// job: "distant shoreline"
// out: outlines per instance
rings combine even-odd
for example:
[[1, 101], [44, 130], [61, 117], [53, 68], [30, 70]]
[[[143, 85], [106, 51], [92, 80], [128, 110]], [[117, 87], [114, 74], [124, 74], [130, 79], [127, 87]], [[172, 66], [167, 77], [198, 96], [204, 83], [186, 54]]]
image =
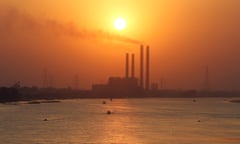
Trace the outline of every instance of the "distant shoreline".
[[[220, 96], [222, 97], [216, 96], [208, 96], [200, 97], [202, 96], [196, 97], [176, 97], [178, 96], [172, 97], [167, 97], [161, 96], [163, 97], [117, 97], [111, 99], [177, 99], [177, 98], [182, 99], [193, 99], [193, 103], [194, 101], [195, 103], [196, 99], [214, 98], [224, 98], [224, 101], [227, 101], [233, 103], [240, 103], [240, 96]], [[82, 97], [80, 98], [69, 98], [57, 99], [59, 98], [48, 100], [50, 99], [36, 99], [32, 100], [32, 99], [27, 100], [27, 99], [22, 100], [10, 101], [1, 101], [0, 104], [20, 102], [25, 102], [25, 104], [36, 104], [53, 103], [59, 103], [63, 100], [72, 100], [95, 99], [110, 99], [112, 98], [106, 97]]]
[[105, 91], [98, 93], [94, 92], [90, 90], [79, 90], [67, 89], [45, 88], [31, 88], [27, 87], [19, 88], [13, 88], [1, 87], [0, 90], [0, 103], [14, 102], [23, 101], [31, 101], [44, 100], [45, 102], [49, 101], [49, 102], [57, 100], [72, 99], [108, 99], [133, 98], [143, 98], [141, 99], [150, 98], [190, 98], [194, 99], [199, 98], [240, 98], [240, 92], [232, 91], [234, 92], [224, 91], [208, 91], [186, 90], [157, 90], [141, 91], [131, 92], [133, 91], [117, 92], [113, 91], [109, 92], [110, 91]]

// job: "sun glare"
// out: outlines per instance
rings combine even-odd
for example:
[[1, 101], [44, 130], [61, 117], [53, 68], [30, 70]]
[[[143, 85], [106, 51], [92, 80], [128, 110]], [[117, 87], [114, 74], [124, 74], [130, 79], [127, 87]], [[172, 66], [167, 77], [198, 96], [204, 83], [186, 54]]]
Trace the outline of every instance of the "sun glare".
[[114, 25], [115, 29], [120, 30], [124, 30], [126, 27], [126, 21], [122, 18], [118, 18], [114, 21]]

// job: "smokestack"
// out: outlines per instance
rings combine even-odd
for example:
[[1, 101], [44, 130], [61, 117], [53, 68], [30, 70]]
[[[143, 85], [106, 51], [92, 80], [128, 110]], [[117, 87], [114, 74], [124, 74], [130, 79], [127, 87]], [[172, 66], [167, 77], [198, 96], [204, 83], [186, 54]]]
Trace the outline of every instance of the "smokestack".
[[140, 87], [143, 88], [144, 87], [143, 82], [143, 72], [144, 70], [143, 65], [143, 61], [144, 57], [143, 59], [144, 55], [144, 48], [142, 44], [140, 47]]
[[135, 58], [135, 56], [136, 55], [132, 54], [132, 62], [131, 67], [132, 65], [131, 70], [131, 78], [134, 78], [135, 76], [135, 70], [134, 72], [135, 66], [135, 60], [134, 62]]
[[125, 71], [126, 69], [125, 76], [127, 78], [129, 78], [129, 55], [130, 54], [126, 53], [126, 67]]
[[146, 49], [146, 90], [149, 90], [149, 54], [150, 54], [149, 50], [149, 46], [147, 46]]

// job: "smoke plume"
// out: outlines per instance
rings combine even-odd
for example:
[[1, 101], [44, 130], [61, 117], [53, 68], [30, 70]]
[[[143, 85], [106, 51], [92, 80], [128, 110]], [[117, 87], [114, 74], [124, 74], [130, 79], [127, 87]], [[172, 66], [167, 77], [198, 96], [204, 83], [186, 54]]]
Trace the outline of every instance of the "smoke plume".
[[8, 9], [0, 10], [0, 29], [2, 34], [4, 33], [2, 32], [8, 33], [17, 32], [15, 31], [20, 31], [24, 33], [28, 33], [28, 32], [36, 34], [46, 31], [46, 32], [59, 36], [66, 36], [83, 39], [103, 39], [114, 40], [126, 43], [135, 44], [140, 44], [141, 42], [137, 40], [127, 37], [108, 32], [101, 30], [93, 30], [81, 29], [72, 23], [63, 23], [59, 21], [51, 19], [38, 19], [34, 17], [27, 13], [22, 12], [15, 8], [10, 8]]

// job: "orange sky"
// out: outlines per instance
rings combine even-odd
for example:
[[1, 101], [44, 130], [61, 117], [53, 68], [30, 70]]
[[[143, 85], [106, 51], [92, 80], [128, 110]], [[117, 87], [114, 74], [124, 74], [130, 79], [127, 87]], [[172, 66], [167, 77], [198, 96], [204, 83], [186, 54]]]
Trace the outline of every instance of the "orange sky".
[[[164, 88], [190, 89], [189, 88], [203, 89], [204, 79], [204, 70], [207, 64], [209, 67], [209, 75], [210, 87], [213, 89], [236, 89], [240, 90], [240, 66], [238, 63], [240, 60], [240, 0], [234, 0], [136, 0], [73, 0], [69, 1], [63, 0], [0, 0], [0, 85], [10, 85], [17, 81], [21, 81], [23, 85], [32, 85], [43, 86], [43, 81], [44, 69], [46, 70], [51, 80], [51, 85], [59, 87], [64, 87], [73, 86], [73, 81], [75, 74], [79, 75], [80, 85], [81, 88], [90, 88], [92, 83], [102, 83], [106, 82], [109, 76], [124, 76], [124, 60], [126, 51], [136, 53], [136, 57], [139, 58], [139, 45], [130, 43], [114, 36], [121, 35], [120, 37], [143, 42], [150, 45], [151, 51], [151, 81], [159, 83], [160, 79], [165, 79], [166, 83]], [[122, 17], [126, 19], [127, 23], [127, 28], [120, 32], [115, 30], [113, 26], [113, 20], [118, 17]], [[136, 74], [138, 77], [138, 59], [137, 59]]]

